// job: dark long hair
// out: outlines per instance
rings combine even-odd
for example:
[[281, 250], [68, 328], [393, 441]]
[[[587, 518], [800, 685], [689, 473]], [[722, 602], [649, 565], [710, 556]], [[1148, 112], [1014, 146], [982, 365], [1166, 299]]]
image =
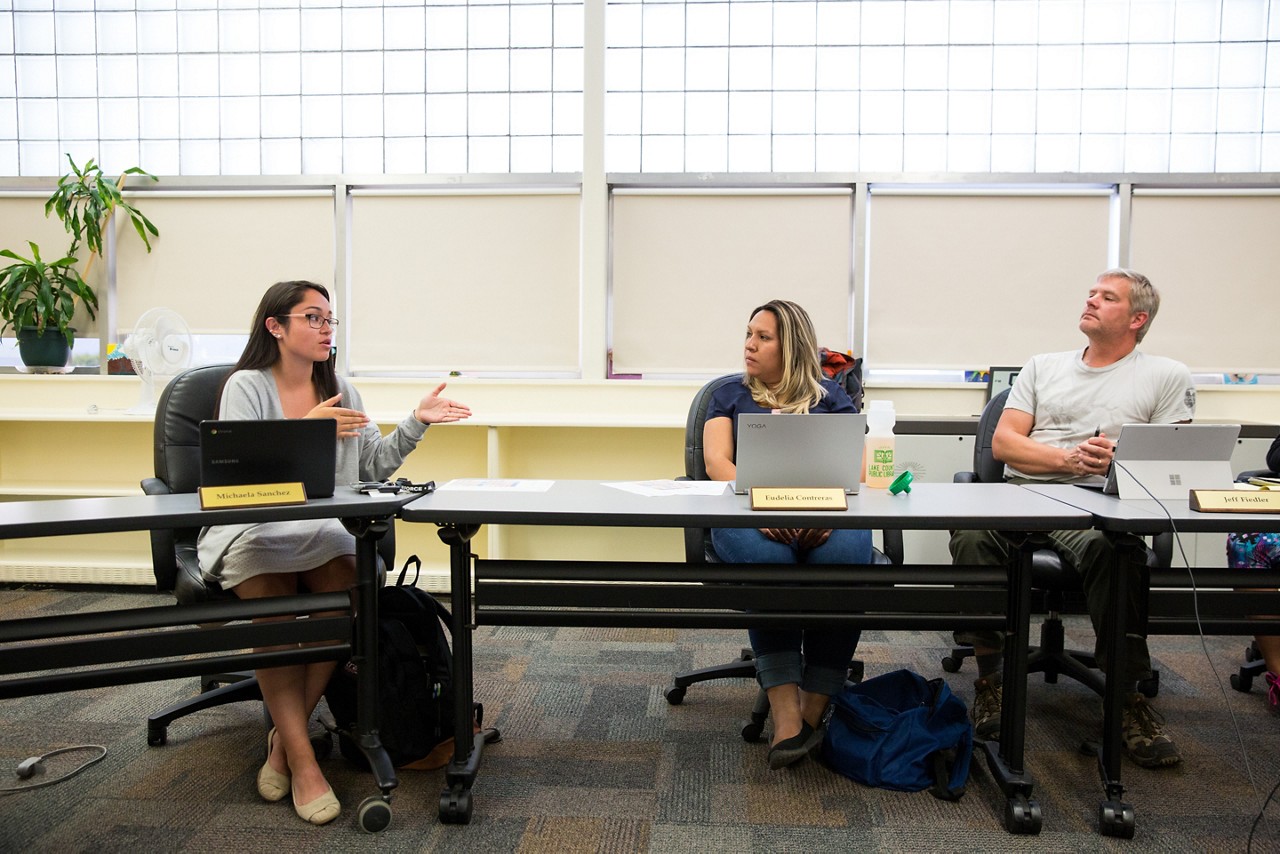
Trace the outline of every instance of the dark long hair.
[[[249, 332], [249, 341], [231, 373], [242, 370], [259, 370], [271, 367], [280, 359], [279, 346], [275, 338], [266, 327], [265, 322], [268, 317], [276, 317], [280, 323], [286, 325], [299, 319], [286, 317], [296, 305], [304, 300], [307, 291], [316, 291], [329, 300], [329, 292], [321, 285], [307, 281], [286, 281], [274, 284], [265, 292], [255, 311]], [[333, 356], [313, 364], [312, 381], [322, 401], [337, 395], [339, 390]], [[221, 388], [219, 394], [219, 409], [221, 397]]]

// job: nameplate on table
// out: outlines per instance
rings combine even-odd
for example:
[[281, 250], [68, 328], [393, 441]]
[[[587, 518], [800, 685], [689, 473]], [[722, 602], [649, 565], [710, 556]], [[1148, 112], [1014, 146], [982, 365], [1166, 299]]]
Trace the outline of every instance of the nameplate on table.
[[1191, 509], [1201, 512], [1237, 513], [1280, 513], [1280, 491], [1268, 490], [1190, 490], [1189, 501]]
[[199, 488], [201, 509], [225, 509], [251, 507], [305, 504], [307, 500], [305, 488], [302, 482], [286, 482], [281, 483], [228, 486], [208, 486]]
[[755, 487], [750, 490], [751, 510], [799, 510], [808, 511], [819, 510], [842, 511], [847, 509], [846, 493], [840, 488], [800, 488], [778, 487]]

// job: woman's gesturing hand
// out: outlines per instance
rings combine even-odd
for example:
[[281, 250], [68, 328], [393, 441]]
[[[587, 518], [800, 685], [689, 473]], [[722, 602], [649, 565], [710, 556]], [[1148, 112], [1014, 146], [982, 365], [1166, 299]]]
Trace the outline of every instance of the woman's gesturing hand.
[[415, 416], [420, 422], [428, 424], [459, 421], [470, 417], [472, 413], [468, 407], [462, 403], [438, 396], [446, 387], [447, 383], [442, 383], [421, 399], [415, 412]]
[[341, 407], [337, 405], [343, 396], [339, 393], [316, 406], [304, 417], [313, 419], [332, 418], [337, 421], [337, 435], [341, 438], [349, 438], [358, 436], [360, 432], [369, 422], [369, 418], [360, 411]]

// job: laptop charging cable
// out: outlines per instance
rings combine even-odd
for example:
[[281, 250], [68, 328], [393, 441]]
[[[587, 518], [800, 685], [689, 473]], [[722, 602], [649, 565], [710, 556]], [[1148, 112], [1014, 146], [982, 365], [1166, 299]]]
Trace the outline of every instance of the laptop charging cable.
[[[1191, 585], [1193, 610], [1203, 654], [1208, 664], [1226, 705], [1239, 746], [1248, 780], [1255, 793], [1261, 795], [1252, 771], [1239, 723], [1207, 645], [1199, 611], [1198, 590], [1191, 562], [1188, 558], [1172, 515], [1161, 501], [1127, 468], [1120, 462], [1113, 459], [1112, 464], [1128, 475], [1163, 511], [1169, 523], [1179, 554], [1184, 562]], [[1254, 820], [1249, 833], [1246, 851], [1251, 851], [1255, 831], [1270, 803], [1280, 789], [1279, 780], [1267, 796]]]

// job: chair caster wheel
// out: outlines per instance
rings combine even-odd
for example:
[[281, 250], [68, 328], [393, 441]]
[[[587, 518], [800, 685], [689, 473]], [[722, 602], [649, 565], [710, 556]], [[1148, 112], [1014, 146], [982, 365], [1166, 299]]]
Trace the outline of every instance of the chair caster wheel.
[[1017, 795], [1006, 801], [1005, 814], [1005, 828], [1009, 833], [1025, 835], [1035, 835], [1040, 832], [1042, 825], [1042, 819], [1041, 810], [1038, 802], [1029, 799], [1022, 795]]
[[1231, 687], [1235, 690], [1246, 693], [1250, 692], [1252, 680], [1249, 676], [1238, 673], [1231, 674], [1229, 679]]
[[153, 747], [166, 745], [167, 741], [167, 727], [148, 727], [147, 739], [148, 745]]
[[678, 686], [671, 686], [664, 692], [664, 696], [667, 702], [671, 705], [680, 705], [685, 697], [686, 689]]
[[752, 743], [760, 742], [763, 733], [764, 727], [762, 723], [752, 721], [744, 724], [740, 732], [742, 738], [745, 742]]
[[370, 834], [383, 832], [390, 824], [392, 817], [391, 806], [384, 796], [372, 796], [362, 801], [358, 809], [357, 817], [359, 825], [363, 831]]
[[941, 659], [941, 665], [944, 671], [950, 673], [957, 673], [961, 669], [962, 663], [962, 659], [956, 658], [951, 656], [947, 656]]
[[1118, 801], [1110, 800], [1101, 802], [1099, 806], [1099, 830], [1103, 835], [1126, 839], [1132, 839], [1135, 832], [1135, 814], [1131, 805]]
[[455, 785], [444, 790], [440, 795], [439, 816], [441, 822], [448, 824], [470, 824], [473, 808], [470, 790], [464, 788], [460, 785]]

